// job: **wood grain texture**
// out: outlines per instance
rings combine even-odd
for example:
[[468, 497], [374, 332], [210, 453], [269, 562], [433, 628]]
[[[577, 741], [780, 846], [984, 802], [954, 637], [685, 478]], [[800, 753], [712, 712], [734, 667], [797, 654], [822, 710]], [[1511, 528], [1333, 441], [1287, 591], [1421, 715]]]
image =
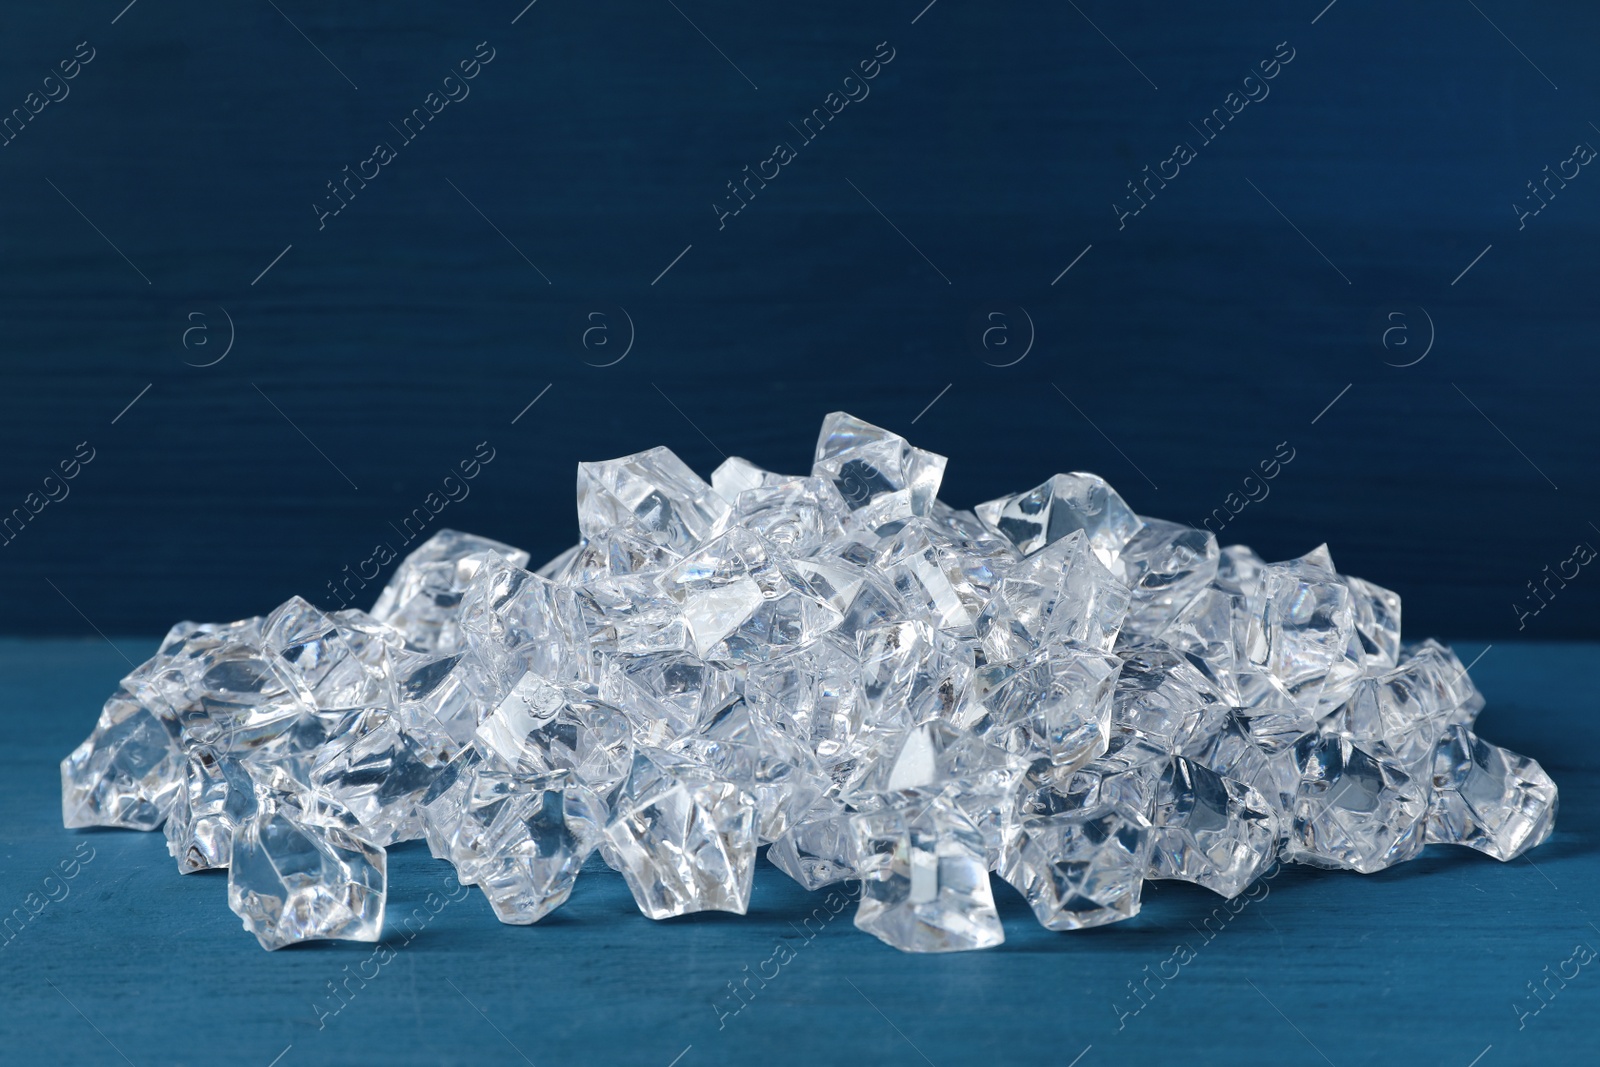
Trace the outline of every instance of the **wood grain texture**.
[[[1153, 887], [1135, 920], [1094, 931], [1055, 935], [1036, 925], [1021, 898], [996, 881], [1007, 941], [994, 951], [939, 957], [904, 956], [851, 927], [851, 910], [804, 892], [763, 860], [748, 917], [705, 915], [655, 923], [639, 915], [620, 877], [593, 863], [566, 906], [532, 928], [499, 925], [476, 889], [455, 903], [450, 872], [418, 843], [391, 850], [388, 938], [395, 958], [335, 1001], [327, 984], [372, 971], [372, 946], [328, 943], [264, 954], [227, 908], [224, 876], [179, 876], [159, 834], [62, 830], [56, 763], [89, 730], [99, 704], [126, 666], [106, 643], [0, 641], [0, 857], [0, 904], [16, 909], [63, 860], [94, 850], [59, 901], [48, 904], [0, 949], [0, 1042], [7, 1063], [194, 1063], [365, 1064], [606, 1063], [658, 1067], [724, 1063], [1068, 1063], [1092, 1045], [1079, 1064], [1185, 1062], [1272, 1065], [1329, 1061], [1341, 1067], [1419, 1062], [1465, 1065], [1491, 1044], [1480, 1064], [1584, 1062], [1600, 1000], [1600, 975], [1585, 967], [1534, 1016], [1527, 982], [1540, 983], [1582, 943], [1600, 949], [1596, 835], [1599, 645], [1494, 645], [1473, 670], [1490, 703], [1481, 720], [1483, 735], [1542, 760], [1563, 791], [1556, 834], [1529, 858], [1503, 865], [1470, 851], [1432, 847], [1417, 861], [1371, 877], [1287, 867], [1232, 916], [1217, 896], [1176, 882]], [[1195, 954], [1170, 981], [1148, 980], [1165, 973], [1179, 945]], [[728, 986], [752, 975], [747, 1002], [734, 1013]], [[142, 659], [153, 642], [116, 639], [129, 656]]]
[[[1593, 255], [1600, 201], [1586, 170], [1522, 228], [1510, 205], [1594, 132], [1580, 103], [1600, 89], [1590, 55], [1600, 11], [1572, 1], [1492, 15], [1514, 47], [1470, 5], [1439, 1], [1390, 8], [1250, 3], [1211, 7], [821, 3], [781, 12], [728, 4], [537, 3], [512, 25], [518, 2], [231, 5], [182, 0], [131, 6], [30, 5], [2, 16], [0, 108], [17, 106], [85, 39], [96, 56], [0, 153], [0, 514], [10, 514], [84, 440], [97, 458], [0, 551], [1, 631], [26, 634], [152, 631], [182, 618], [227, 619], [267, 610], [295, 592], [321, 598], [485, 439], [499, 458], [436, 522], [476, 530], [551, 557], [574, 539], [574, 464], [665, 443], [705, 473], [727, 453], [803, 471], [822, 414], [845, 408], [951, 456], [944, 495], [963, 507], [1071, 468], [1103, 472], [1140, 512], [1197, 523], [1244, 492], [1243, 479], [1285, 441], [1297, 457], [1223, 532], [1280, 559], [1329, 541], [1340, 567], [1400, 591], [1412, 633], [1595, 639], [1600, 580], [1575, 580], [1523, 627], [1513, 605], [1581, 540], [1597, 540]], [[895, 59], [736, 216], [718, 221], [728, 183], [762, 162], [882, 41]], [[334, 217], [318, 219], [327, 184], [370, 155], [482, 40], [496, 58]], [[1120, 219], [1113, 207], [1280, 45], [1295, 57], [1137, 216]], [[998, 310], [1021, 345], [1020, 307], [1037, 332], [1026, 360], [978, 343]], [[581, 341], [600, 311], [620, 344], [624, 308], [637, 338], [625, 361]], [[1412, 347], [1380, 347], [1393, 311], [1407, 313]], [[1417, 308], [1432, 316], [1437, 343], [1415, 367], [1423, 336]]]

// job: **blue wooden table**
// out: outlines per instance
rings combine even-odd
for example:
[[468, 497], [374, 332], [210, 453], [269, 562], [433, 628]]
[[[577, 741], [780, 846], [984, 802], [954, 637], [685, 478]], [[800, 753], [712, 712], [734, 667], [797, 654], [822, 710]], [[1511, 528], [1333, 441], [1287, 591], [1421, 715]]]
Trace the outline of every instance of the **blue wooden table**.
[[[1008, 941], [997, 950], [939, 957], [901, 955], [855, 929], [843, 895], [807, 894], [763, 860], [748, 916], [702, 915], [655, 923], [639, 915], [620, 877], [594, 863], [565, 907], [532, 928], [500, 925], [477, 890], [466, 891], [419, 843], [391, 850], [387, 936], [382, 946], [326, 943], [265, 954], [227, 908], [225, 875], [179, 876], [160, 835], [61, 828], [57, 762], [89, 729], [103, 697], [154, 640], [118, 637], [108, 641], [0, 641], [0, 905], [13, 916], [0, 957], [0, 1063], [17, 1063], [459, 1064], [621, 1063], [660, 1067], [740, 1062], [917, 1064], [1034, 1063], [1442, 1064], [1452, 1067], [1591, 1062], [1600, 993], [1597, 831], [1600, 645], [1495, 643], [1472, 671], [1490, 701], [1481, 723], [1485, 736], [1542, 760], [1563, 791], [1556, 834], [1530, 857], [1505, 866], [1471, 851], [1431, 847], [1420, 860], [1372, 877], [1287, 867], [1229, 907], [1206, 891], [1173, 882], [1151, 888], [1136, 919], [1100, 930], [1056, 935], [1037, 926], [1021, 898], [996, 882]], [[1468, 661], [1484, 648], [1459, 646]]]

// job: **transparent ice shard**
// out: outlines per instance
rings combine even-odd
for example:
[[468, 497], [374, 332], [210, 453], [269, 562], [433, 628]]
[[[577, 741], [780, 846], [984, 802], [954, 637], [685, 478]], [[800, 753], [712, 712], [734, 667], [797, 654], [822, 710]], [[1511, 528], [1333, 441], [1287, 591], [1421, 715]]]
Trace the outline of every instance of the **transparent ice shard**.
[[1509, 861], [1544, 842], [1552, 834], [1559, 801], [1555, 783], [1536, 761], [1483, 741], [1463, 725], [1450, 726], [1438, 745], [1433, 764], [1433, 795], [1427, 820], [1427, 842], [1466, 845], [1502, 861]]
[[263, 619], [257, 617], [226, 624], [180, 623], [169, 632], [157, 654], [123, 679], [124, 691], [178, 733], [182, 745], [210, 744], [225, 752], [240, 753], [270, 742], [314, 708], [276, 658], [261, 647]]
[[228, 884], [228, 905], [268, 951], [307, 940], [334, 939], [375, 942], [381, 937], [386, 891], [386, 854], [379, 845], [340, 825], [307, 819], [286, 799], [265, 791], [256, 810], [234, 834]]
[[1045, 757], [1058, 767], [1075, 768], [1104, 753], [1109, 742], [1116, 680], [1122, 665], [1120, 658], [1100, 650], [1055, 642], [1040, 649], [1020, 664], [992, 664], [976, 671], [965, 703], [955, 720], [1008, 751], [1027, 758]]
[[921, 719], [915, 710], [925, 702], [929, 690], [941, 684], [947, 674], [960, 670], [958, 665], [949, 661], [949, 647], [940, 641], [935, 629], [927, 620], [917, 620], [885, 624], [860, 631], [856, 639], [856, 658], [863, 705], [863, 721], [868, 733], [900, 732], [918, 723]]
[[501, 560], [490, 558], [480, 567], [463, 599], [459, 623], [483, 681], [478, 688], [487, 701], [500, 699], [528, 670], [555, 682], [590, 678], [592, 650], [575, 591]]
[[293, 597], [271, 613], [263, 623], [262, 648], [303, 701], [321, 708], [365, 707], [383, 703], [392, 697], [392, 658], [404, 645], [400, 634], [362, 612], [353, 610], [324, 613], [300, 597]]
[[1300, 737], [1265, 744], [1250, 730], [1250, 721], [1235, 709], [1218, 730], [1185, 747], [1184, 755], [1218, 774], [1245, 784], [1259, 793], [1278, 815], [1280, 836], [1288, 832], [1290, 812], [1299, 790], [1300, 771], [1295, 759], [1294, 747]]
[[484, 703], [471, 686], [478, 663], [466, 652], [439, 654], [402, 652], [395, 659], [396, 717], [402, 729], [421, 745], [445, 760], [452, 759], [471, 742], [480, 717], [484, 712]]
[[1148, 764], [1164, 764], [1166, 758], [1196, 744], [1223, 727], [1229, 709], [1214, 686], [1183, 656], [1164, 644], [1154, 642], [1124, 649], [1113, 702], [1111, 737], [1101, 763], [1125, 769]]
[[824, 765], [847, 756], [862, 732], [866, 701], [861, 689], [861, 672], [852, 648], [843, 647], [828, 637], [798, 651], [748, 667], [743, 690], [755, 711], [766, 720], [805, 743]]
[[419, 804], [444, 769], [448, 760], [422, 746], [402, 729], [392, 714], [379, 708], [362, 713], [349, 731], [314, 754], [309, 771], [309, 787], [348, 809], [359, 822], [363, 835], [382, 847], [423, 837]]
[[1083, 929], [1124, 920], [1139, 913], [1143, 881], [1150, 862], [1152, 831], [1150, 819], [1139, 807], [1122, 802], [1115, 789], [1102, 789], [1097, 782], [1087, 796], [1073, 794], [1048, 784], [1020, 801], [1017, 821], [1008, 828], [999, 873], [1027, 899], [1039, 923], [1051, 930]]
[[380, 594], [371, 614], [375, 619], [398, 630], [410, 646], [421, 651], [451, 653], [463, 647], [458, 621], [462, 597], [482, 562], [492, 553], [515, 567], [526, 567], [529, 558], [526, 552], [494, 540], [450, 529], [442, 529], [403, 559]]
[[578, 511], [580, 531], [587, 538], [600, 536], [617, 526], [628, 526], [667, 550], [683, 556], [716, 533], [730, 511], [729, 503], [667, 448], [659, 447], [609, 461], [580, 463], [578, 470]]
[[745, 489], [729, 499], [733, 506], [728, 522], [752, 531], [783, 552], [793, 556], [807, 556], [825, 548], [828, 543], [844, 536], [850, 510], [832, 482], [822, 478], [808, 477], [768, 481]]
[[977, 516], [991, 528], [1011, 541], [1025, 556], [1046, 547], [1075, 530], [1083, 530], [1097, 556], [1107, 567], [1113, 567], [1124, 549], [1140, 528], [1140, 520], [1105, 480], [1094, 474], [1078, 472], [1056, 475], [1043, 484], [1031, 490], [985, 502], [975, 509]]
[[902, 601], [943, 629], [970, 633], [998, 578], [999, 565], [1011, 562], [989, 545], [959, 540], [924, 519], [910, 519], [881, 543], [874, 563], [890, 580]]
[[905, 439], [840, 411], [825, 417], [815, 451], [812, 475], [832, 482], [852, 513], [852, 522], [866, 529], [875, 529], [885, 524], [931, 513], [946, 463], [946, 458], [911, 446]]
[[564, 770], [571, 771], [576, 780], [603, 796], [626, 777], [632, 765], [632, 731], [624, 713], [601, 699], [597, 687], [577, 684], [551, 685], [529, 671], [477, 729], [476, 738], [480, 750], [514, 768], [540, 774]]
[[461, 815], [450, 843], [450, 859], [457, 865], [461, 882], [479, 885], [501, 923], [533, 924], [567, 901], [586, 858], [598, 846], [606, 816], [605, 805], [566, 771], [530, 776], [492, 769], [487, 763], [475, 766], [461, 798]]
[[989, 881], [989, 865], [982, 833], [949, 796], [936, 792], [902, 793], [881, 809], [857, 815], [852, 824], [863, 890], [854, 925], [888, 944], [907, 952], [950, 952], [992, 947], [1005, 940]]
[[63, 822], [69, 828], [103, 826], [142, 830], [157, 830], [167, 816], [184, 781], [184, 758], [172, 728], [136, 701], [121, 688], [107, 702], [91, 735], [61, 762]]
[[664, 747], [690, 731], [711, 711], [735, 691], [738, 681], [735, 672], [700, 660], [691, 653], [668, 652], [645, 655], [614, 655], [604, 661], [599, 684], [600, 698], [623, 711], [631, 723], [636, 743], [648, 747]]
[[753, 797], [757, 803], [759, 843], [769, 843], [785, 834], [793, 823], [821, 798], [828, 785], [814, 756], [803, 743], [763, 720], [742, 695], [734, 695], [713, 711], [692, 732], [673, 744], [673, 752], [689, 757]]
[[1143, 518], [1141, 527], [1120, 552], [1120, 561], [1132, 598], [1128, 625], [1139, 633], [1154, 635], [1165, 629], [1190, 602], [1216, 578], [1220, 553], [1214, 535], [1207, 531], [1159, 519]]
[[1359, 656], [1365, 671], [1370, 672], [1396, 667], [1398, 663], [1401, 641], [1401, 601], [1397, 594], [1374, 583], [1351, 576], [1342, 576], [1350, 591], [1356, 641], [1359, 645]]
[[1128, 587], [1100, 562], [1083, 531], [1074, 531], [1011, 566], [997, 584], [975, 623], [988, 657], [997, 661], [1022, 660], [1047, 640], [1068, 641], [1106, 651], [1111, 650], [1128, 614], [1130, 599]]
[[771, 844], [766, 855], [772, 863], [806, 889], [814, 891], [838, 882], [859, 877], [852, 826], [853, 812], [836, 800], [825, 798], [818, 800], [782, 835]]
[[1294, 804], [1285, 857], [1295, 862], [1371, 873], [1415, 857], [1424, 846], [1429, 782], [1409, 777], [1399, 761], [1387, 754], [1366, 751], [1338, 737], [1312, 735], [1296, 746], [1295, 755], [1302, 777]]
[[811, 642], [838, 625], [843, 616], [790, 566], [788, 560], [765, 544], [758, 535], [737, 526], [689, 556], [657, 579], [661, 591], [678, 609], [696, 655], [711, 662], [741, 663], [758, 661]]
[[202, 870], [227, 868], [231, 860], [233, 836], [238, 826], [255, 810], [254, 788], [248, 773], [236, 762], [205, 746], [196, 746], [188, 752], [183, 786], [179, 789], [164, 828], [169, 852], [175, 859], [180, 873], [187, 874]]
[[1152, 814], [1153, 836], [1150, 876], [1194, 882], [1230, 899], [1240, 894], [1273, 864], [1277, 853], [1280, 834], [1279, 816], [1266, 799], [1252, 787], [1222, 775], [1180, 755], [1172, 760], [1160, 778]]
[[1013, 815], [1016, 785], [1027, 769], [1026, 761], [990, 744], [971, 732], [944, 721], [932, 721], [913, 728], [900, 737], [881, 743], [858, 779], [841, 799], [864, 811], [898, 803], [896, 794], [911, 790], [930, 795], [940, 793], [961, 809], [980, 836], [990, 866], [998, 860], [1004, 828]]
[[1258, 613], [1249, 621], [1248, 661], [1269, 675], [1295, 703], [1308, 712], [1319, 714], [1338, 708], [1362, 676], [1362, 662], [1352, 650], [1352, 642], [1359, 648], [1349, 586], [1335, 573], [1324, 546], [1298, 559], [1266, 566], [1262, 580], [1262, 597]]
[[650, 918], [660, 919], [714, 909], [744, 914], [748, 908], [757, 848], [757, 803], [749, 793], [689, 759], [656, 749], [637, 749], [629, 776], [610, 798], [611, 817], [604, 830], [607, 861], [622, 873], [641, 911]]

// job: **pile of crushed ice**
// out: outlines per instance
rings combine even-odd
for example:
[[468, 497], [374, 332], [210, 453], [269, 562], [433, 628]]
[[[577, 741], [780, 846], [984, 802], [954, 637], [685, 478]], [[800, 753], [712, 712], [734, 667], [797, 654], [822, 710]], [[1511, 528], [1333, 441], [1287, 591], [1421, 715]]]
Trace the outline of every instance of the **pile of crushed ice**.
[[905, 951], [972, 950], [1003, 941], [989, 872], [1013, 884], [1050, 930], [1091, 927], [1135, 916], [1145, 879], [1185, 879], [1232, 898], [1278, 860], [1370, 872], [1416, 857], [1426, 843], [1460, 844], [1509, 860], [1551, 834], [1558, 791], [1539, 765], [1473, 734], [1482, 699], [1452, 651], [1434, 641], [1402, 646], [1398, 596], [1335, 570], [1326, 548], [1277, 564], [1188, 526], [1136, 515], [1101, 477], [1075, 472], [961, 512], [936, 499], [946, 460], [841, 412], [825, 419], [810, 476], [778, 475], [730, 458], [705, 483], [666, 448], [578, 467], [579, 544], [533, 573], [526, 552], [481, 537], [443, 530], [403, 561], [371, 610], [323, 611], [296, 597], [265, 616], [224, 624], [181, 623], [108, 700], [92, 735], [61, 764], [65, 825], [165, 829], [180, 872], [227, 867], [229, 904], [267, 949], [317, 937], [376, 941], [382, 934], [388, 844], [422, 838], [509, 923], [534, 923], [567, 899], [586, 859], [597, 847], [650, 918], [747, 907], [758, 850], [807, 889], [859, 879], [858, 927]]

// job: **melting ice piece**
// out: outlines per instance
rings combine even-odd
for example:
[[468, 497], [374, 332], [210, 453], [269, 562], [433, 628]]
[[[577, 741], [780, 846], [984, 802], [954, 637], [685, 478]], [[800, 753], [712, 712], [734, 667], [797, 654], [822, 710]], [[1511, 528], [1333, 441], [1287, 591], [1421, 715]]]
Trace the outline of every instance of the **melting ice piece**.
[[490, 539], [450, 529], [441, 530], [404, 558], [385, 586], [370, 614], [376, 619], [400, 631], [409, 645], [421, 651], [449, 653], [463, 647], [458, 622], [462, 597], [481, 564], [491, 552], [515, 567], [525, 567], [529, 559], [527, 552]]
[[749, 793], [689, 759], [656, 749], [637, 749], [629, 776], [610, 798], [611, 818], [604, 829], [608, 863], [621, 871], [641, 911], [650, 918], [662, 919], [699, 911], [716, 910], [744, 914], [748, 907], [758, 844], [757, 803]]
[[1428, 814], [1427, 842], [1465, 845], [1505, 862], [1544, 842], [1553, 831], [1559, 796], [1555, 784], [1536, 761], [1483, 741], [1462, 725], [1451, 726], [1439, 743], [1433, 763], [1434, 793]]
[[307, 940], [334, 939], [375, 942], [381, 937], [386, 891], [386, 854], [380, 846], [337, 822], [312, 820], [284, 798], [265, 791], [259, 795], [259, 808], [234, 834], [228, 886], [229, 906], [268, 951]]
[[1000, 944], [1004, 939], [989, 880], [989, 865], [982, 833], [950, 797], [938, 792], [918, 790], [902, 794], [880, 809], [857, 815], [852, 822], [863, 890], [854, 925], [895, 947], [907, 952], [943, 952], [979, 949]]

